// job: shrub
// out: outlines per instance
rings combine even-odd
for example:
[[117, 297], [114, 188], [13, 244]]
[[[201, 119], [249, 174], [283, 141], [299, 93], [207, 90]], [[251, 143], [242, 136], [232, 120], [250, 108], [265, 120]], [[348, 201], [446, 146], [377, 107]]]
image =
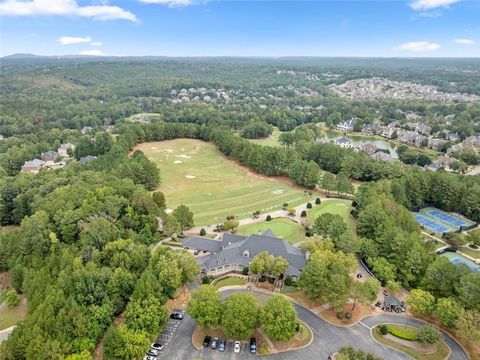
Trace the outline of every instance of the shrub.
[[286, 210], [288, 207], [288, 203], [283, 203], [282, 206], [283, 210]]
[[270, 351], [268, 343], [265, 342], [261, 344], [258, 351], [259, 355], [267, 355], [269, 352]]
[[440, 334], [439, 330], [431, 325], [425, 325], [418, 329], [416, 335], [416, 340], [421, 343], [428, 344], [433, 344], [437, 343], [440, 339]]
[[209, 275], [205, 276], [202, 279], [202, 284], [208, 284], [206, 285], [210, 284], [211, 280], [212, 280], [212, 276], [207, 276]]
[[204, 228], [203, 227], [200, 231], [200, 236], [205, 236], [206, 234], [206, 232]]
[[288, 211], [289, 215], [294, 216], [296, 212], [295, 208], [291, 207], [293, 208], [289, 208]]
[[381, 326], [380, 324], [379, 331], [381, 335], [387, 335], [389, 331], [388, 327], [384, 324], [382, 324]]
[[226, 218], [226, 220], [231, 220], [235, 219], [235, 216], [233, 215], [228, 215]]
[[394, 328], [390, 327], [389, 329], [388, 327], [388, 332], [394, 336], [395, 336], [401, 339], [410, 341], [414, 341], [417, 339], [416, 332], [412, 332], [412, 331], [408, 329], [406, 330], [405, 331], [397, 328]]
[[301, 213], [301, 217], [306, 217], [307, 215], [307, 213], [304, 209]]
[[19, 304], [20, 298], [16, 291], [14, 290], [9, 290], [6, 294], [6, 302], [7, 306], [12, 307], [13, 307]]
[[285, 285], [288, 286], [292, 286], [292, 282], [293, 282], [292, 278], [289, 276], [288, 275], [285, 279]]
[[352, 317], [352, 313], [348, 312], [345, 314], [345, 318], [347, 319], [351, 319]]
[[242, 270], [242, 274], [244, 275], [248, 275], [249, 271], [249, 267], [244, 267]]
[[269, 215], [267, 215], [266, 220], [267, 221], [271, 221], [272, 219], [273, 218]]
[[345, 313], [342, 311], [338, 311], [336, 315], [338, 319], [342, 320], [345, 319]]
[[317, 197], [315, 201], [316, 206], [317, 205], [321, 204], [321, 202], [320, 198]]
[[309, 201], [306, 206], [309, 210], [310, 209], [312, 208], [312, 205]]

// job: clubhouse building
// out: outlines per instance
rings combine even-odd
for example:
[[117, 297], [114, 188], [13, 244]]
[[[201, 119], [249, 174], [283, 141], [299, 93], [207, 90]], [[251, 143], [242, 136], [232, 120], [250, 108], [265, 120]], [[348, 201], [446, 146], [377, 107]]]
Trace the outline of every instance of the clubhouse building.
[[201, 237], [191, 237], [179, 239], [184, 248], [208, 253], [208, 255], [197, 257], [197, 263], [201, 266], [202, 274], [207, 275], [217, 276], [225, 274], [229, 272], [240, 272], [246, 267], [248, 267], [253, 258], [261, 252], [266, 251], [271, 255], [276, 256], [280, 256], [288, 261], [289, 265], [287, 271], [283, 276], [289, 276], [294, 279], [298, 279], [301, 271], [306, 264], [308, 257], [308, 253], [275, 236], [272, 231], [268, 230], [263, 233], [258, 235], [251, 235], [247, 236], [224, 233], [221, 239], [212, 239]]

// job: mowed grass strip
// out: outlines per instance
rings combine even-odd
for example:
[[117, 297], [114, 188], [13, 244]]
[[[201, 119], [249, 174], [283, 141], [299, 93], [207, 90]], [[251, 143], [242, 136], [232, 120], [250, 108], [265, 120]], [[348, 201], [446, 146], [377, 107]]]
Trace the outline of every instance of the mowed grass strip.
[[305, 240], [304, 230], [301, 225], [287, 218], [276, 218], [269, 221], [264, 221], [250, 224], [239, 227], [238, 232], [240, 234], [246, 235], [257, 234], [260, 232], [263, 232], [267, 230], [271, 230], [276, 236], [293, 244], [301, 241]]
[[273, 211], [281, 208], [283, 203], [288, 202], [291, 207], [310, 201], [303, 188], [289, 184], [281, 179], [271, 178], [256, 174], [228, 159], [218, 150], [214, 144], [192, 139], [177, 139], [160, 142], [154, 142], [139, 144], [134, 148], [142, 151], [149, 158], [156, 163], [160, 170], [162, 180], [158, 190], [165, 194], [168, 207], [173, 209], [182, 204], [187, 205], [195, 214], [194, 219], [196, 225], [209, 225], [224, 222], [226, 215], [234, 215], [241, 218], [250, 217], [252, 212], [258, 210], [265, 212]]
[[307, 209], [307, 218], [313, 223], [317, 217], [325, 213], [337, 214], [343, 217], [347, 223], [353, 223], [350, 219], [349, 214], [351, 210], [352, 201], [343, 199], [329, 199], [325, 200], [322, 200], [322, 204], [318, 205], [313, 204], [312, 209]]

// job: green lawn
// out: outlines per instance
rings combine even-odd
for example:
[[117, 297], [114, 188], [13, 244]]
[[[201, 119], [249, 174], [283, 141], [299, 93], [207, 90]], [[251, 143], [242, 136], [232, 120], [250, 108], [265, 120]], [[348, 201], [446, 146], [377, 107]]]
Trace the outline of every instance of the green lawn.
[[158, 119], [161, 119], [161, 114], [157, 113], [138, 113], [140, 114], [135, 114], [125, 119], [125, 121], [129, 122], [133, 122], [150, 121]]
[[134, 148], [142, 151], [157, 164], [160, 170], [162, 180], [158, 190], [164, 192], [167, 202], [167, 206], [172, 209], [181, 204], [187, 205], [195, 214], [194, 219], [196, 225], [210, 225], [223, 222], [228, 215], [234, 215], [240, 218], [250, 217], [252, 212], [258, 210], [265, 212], [280, 209], [285, 201], [293, 207], [306, 202], [310, 199], [305, 193], [303, 188], [292, 185], [281, 179], [277, 179], [256, 174], [228, 159], [212, 144], [198, 140], [186, 139], [178, 139], [160, 142], [155, 142], [139, 144]]
[[[386, 338], [380, 334], [376, 328], [372, 330], [372, 334], [376, 340], [382, 344], [388, 345], [405, 353], [409, 355], [414, 359], [419, 360], [442, 360], [446, 359], [449, 353], [449, 349], [447, 345], [442, 341], [438, 343], [437, 351], [433, 353], [428, 354], [420, 352], [411, 348], [400, 344], [396, 342]], [[391, 326], [388, 323], [387, 326]]]
[[228, 277], [218, 281], [213, 285], [215, 289], [218, 289], [227, 286], [241, 285], [245, 285], [246, 281], [245, 279], [234, 277]]
[[322, 214], [327, 213], [337, 214], [343, 217], [347, 223], [351, 223], [349, 215], [351, 208], [352, 201], [348, 200], [340, 199], [330, 199], [326, 200], [324, 199], [320, 205], [315, 205], [312, 201], [313, 209], [307, 209], [307, 218], [312, 222], [319, 216]]
[[459, 251], [476, 259], [480, 259], [480, 251], [471, 249], [467, 246], [464, 246], [459, 248]]
[[265, 146], [276, 147], [278, 147], [283, 146], [279, 143], [278, 139], [280, 135], [282, 132], [275, 127], [272, 133], [269, 137], [265, 138], [255, 139], [248, 139], [250, 142], [258, 144]]
[[269, 221], [264, 221], [250, 224], [239, 227], [237, 233], [246, 235], [255, 234], [259, 232], [263, 232], [270, 229], [276, 236], [289, 242], [293, 244], [301, 241], [305, 240], [304, 230], [301, 225], [287, 218], [276, 218]]

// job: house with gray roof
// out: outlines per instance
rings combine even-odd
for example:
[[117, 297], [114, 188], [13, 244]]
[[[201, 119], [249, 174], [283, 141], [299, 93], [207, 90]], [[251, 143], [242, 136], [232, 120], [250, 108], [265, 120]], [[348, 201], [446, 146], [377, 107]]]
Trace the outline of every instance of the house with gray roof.
[[43, 166], [44, 166], [45, 162], [41, 160], [37, 159], [33, 159], [33, 160], [25, 162], [21, 169], [21, 172], [26, 173], [38, 173]]
[[84, 157], [82, 157], [79, 159], [79, 163], [83, 165], [89, 163], [89, 162], [94, 160], [98, 158], [95, 156], [88, 155]]
[[253, 258], [261, 252], [266, 251], [271, 255], [276, 256], [280, 256], [288, 261], [289, 265], [285, 276], [290, 276], [295, 279], [299, 277], [303, 267], [307, 264], [308, 253], [275, 236], [275, 235], [270, 229], [260, 234], [254, 234], [247, 236], [224, 233], [222, 239], [212, 239], [200, 237], [191, 237], [180, 239], [181, 244], [187, 249], [205, 251], [209, 253], [209, 255], [197, 257], [197, 262], [200, 266], [203, 274], [217, 276], [230, 272], [237, 271], [241, 271], [246, 267], [248, 267]]

